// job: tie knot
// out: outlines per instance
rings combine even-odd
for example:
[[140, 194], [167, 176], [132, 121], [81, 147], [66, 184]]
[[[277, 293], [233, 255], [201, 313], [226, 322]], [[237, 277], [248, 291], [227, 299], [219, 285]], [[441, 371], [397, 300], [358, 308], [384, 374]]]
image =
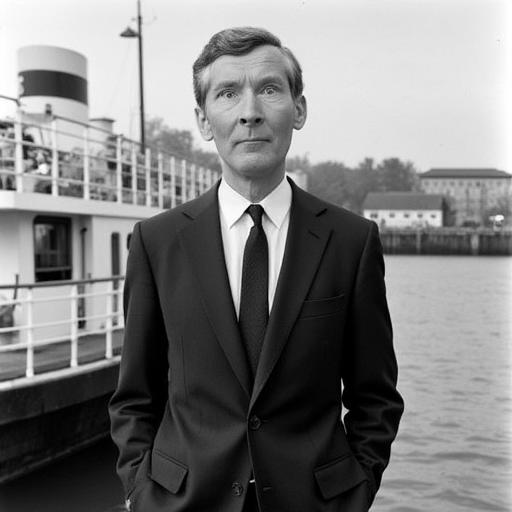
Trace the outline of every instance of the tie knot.
[[246, 211], [248, 212], [252, 219], [256, 227], [262, 227], [262, 216], [264, 212], [264, 210], [262, 206], [258, 204], [253, 204], [248, 207]]

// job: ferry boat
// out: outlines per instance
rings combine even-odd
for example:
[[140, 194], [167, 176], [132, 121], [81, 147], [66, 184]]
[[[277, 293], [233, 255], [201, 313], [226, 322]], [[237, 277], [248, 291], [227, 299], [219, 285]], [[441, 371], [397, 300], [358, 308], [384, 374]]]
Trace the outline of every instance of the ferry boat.
[[89, 119], [87, 96], [87, 63], [85, 57], [68, 49], [46, 46], [29, 46], [18, 52], [20, 89], [19, 98], [0, 97], [10, 114], [0, 117], [0, 482], [6, 481], [89, 444], [106, 435], [109, 429], [106, 405], [117, 381], [123, 323], [121, 299], [127, 252], [134, 223], [193, 198], [207, 190], [220, 178], [216, 173], [162, 151], [145, 147], [113, 131], [113, 120], [106, 118]]

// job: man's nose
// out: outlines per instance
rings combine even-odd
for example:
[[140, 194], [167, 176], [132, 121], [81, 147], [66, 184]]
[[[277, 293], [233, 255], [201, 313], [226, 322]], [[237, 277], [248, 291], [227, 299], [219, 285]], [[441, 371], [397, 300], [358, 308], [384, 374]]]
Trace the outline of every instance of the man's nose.
[[241, 104], [239, 120], [240, 124], [247, 127], [252, 127], [257, 126], [262, 124], [264, 119], [258, 99], [257, 95], [253, 91], [245, 93]]

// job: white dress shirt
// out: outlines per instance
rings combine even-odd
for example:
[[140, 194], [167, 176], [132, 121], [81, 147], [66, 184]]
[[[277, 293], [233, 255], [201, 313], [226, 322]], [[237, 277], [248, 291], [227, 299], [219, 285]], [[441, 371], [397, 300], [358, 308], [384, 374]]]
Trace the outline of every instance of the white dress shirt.
[[[238, 318], [240, 306], [240, 297], [244, 249], [250, 230], [254, 224], [249, 214], [245, 211], [252, 203], [242, 196], [232, 188], [222, 179], [218, 191], [218, 195], [221, 229], [225, 259], [234, 306]], [[269, 254], [269, 264], [268, 303], [271, 310], [284, 253], [289, 223], [290, 210], [292, 199], [292, 189], [285, 177], [276, 188], [259, 203], [264, 208], [264, 214], [262, 218], [262, 225], [267, 238]]]

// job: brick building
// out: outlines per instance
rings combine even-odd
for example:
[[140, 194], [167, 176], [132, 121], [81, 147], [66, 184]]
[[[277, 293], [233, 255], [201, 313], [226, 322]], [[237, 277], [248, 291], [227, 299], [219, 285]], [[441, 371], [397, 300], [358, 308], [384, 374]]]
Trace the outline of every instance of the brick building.
[[427, 194], [441, 194], [447, 198], [450, 209], [455, 213], [455, 225], [471, 224], [480, 225], [485, 224], [490, 213], [501, 213], [506, 216], [510, 214], [512, 195], [512, 175], [498, 169], [472, 168], [467, 169], [459, 168], [442, 168], [430, 170], [419, 175], [421, 189]]

